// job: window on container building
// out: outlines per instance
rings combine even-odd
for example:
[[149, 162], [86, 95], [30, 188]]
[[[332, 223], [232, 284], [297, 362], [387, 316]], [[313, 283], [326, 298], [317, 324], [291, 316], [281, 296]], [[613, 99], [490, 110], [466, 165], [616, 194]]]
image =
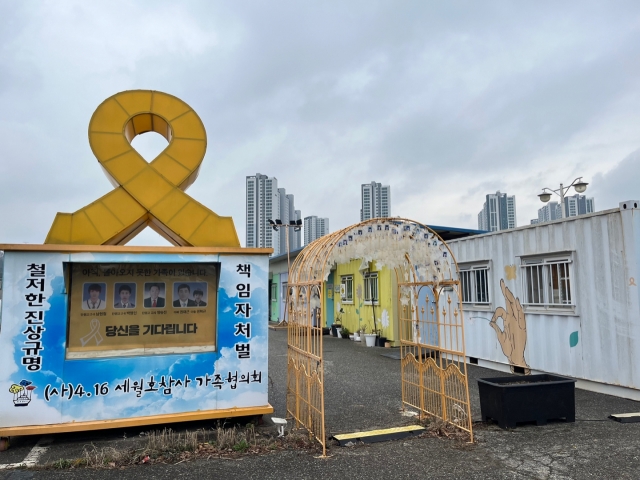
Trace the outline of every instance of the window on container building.
[[377, 304], [379, 300], [378, 291], [378, 272], [365, 274], [364, 279], [364, 294], [365, 304], [369, 304], [373, 303]]
[[484, 306], [489, 306], [491, 302], [489, 284], [489, 273], [490, 271], [488, 262], [480, 264], [466, 265], [461, 266], [459, 271], [460, 277], [462, 302], [466, 304]]
[[341, 299], [343, 303], [353, 303], [353, 275], [346, 275], [341, 277]]
[[521, 266], [524, 299], [523, 304], [531, 307], [552, 308], [570, 308], [575, 305], [572, 292], [573, 267], [571, 257], [532, 258], [523, 258]]

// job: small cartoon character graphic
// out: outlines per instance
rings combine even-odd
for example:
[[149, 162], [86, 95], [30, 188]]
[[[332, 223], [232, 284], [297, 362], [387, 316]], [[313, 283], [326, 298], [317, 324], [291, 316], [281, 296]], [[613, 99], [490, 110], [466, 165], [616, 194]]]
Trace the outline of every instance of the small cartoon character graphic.
[[25, 407], [30, 403], [31, 399], [32, 391], [38, 387], [32, 385], [32, 382], [22, 379], [19, 384], [12, 384], [10, 388], [9, 387], [9, 392], [13, 394], [13, 402], [15, 407]]

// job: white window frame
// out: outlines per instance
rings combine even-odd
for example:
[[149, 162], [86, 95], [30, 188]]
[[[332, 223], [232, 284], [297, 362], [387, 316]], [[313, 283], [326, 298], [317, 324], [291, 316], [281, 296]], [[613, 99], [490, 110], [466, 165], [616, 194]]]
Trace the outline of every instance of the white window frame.
[[343, 304], [353, 304], [353, 275], [342, 275], [341, 278], [341, 300]]
[[490, 309], [492, 304], [491, 279], [490, 275], [491, 269], [490, 262], [480, 262], [482, 263], [467, 264], [459, 266], [461, 302], [467, 307], [471, 306], [486, 309]]
[[273, 302], [277, 302], [278, 300], [277, 292], [278, 284], [277, 282], [272, 282], [271, 287], [271, 301]]
[[[370, 272], [365, 274], [364, 275], [364, 305], [379, 305], [379, 279], [378, 272]], [[373, 290], [372, 292], [369, 285], [373, 280]], [[369, 298], [373, 292], [373, 299]]]
[[[574, 263], [571, 254], [530, 257], [522, 257], [520, 267], [522, 287], [522, 305], [528, 309], [549, 309], [565, 311], [572, 311], [576, 308], [575, 299], [575, 289], [573, 285], [575, 281]], [[554, 288], [554, 279], [558, 288]]]

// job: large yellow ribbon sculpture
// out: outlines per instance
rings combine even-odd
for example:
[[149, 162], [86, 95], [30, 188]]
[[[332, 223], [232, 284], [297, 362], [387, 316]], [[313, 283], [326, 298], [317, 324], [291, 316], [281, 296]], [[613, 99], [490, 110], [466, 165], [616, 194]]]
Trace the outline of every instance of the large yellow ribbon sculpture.
[[[58, 213], [44, 243], [53, 244], [113, 245], [125, 244], [148, 225], [175, 245], [240, 247], [232, 217], [221, 217], [183, 192], [195, 181], [206, 150], [206, 134], [204, 126], [197, 114], [185, 103], [176, 97], [156, 91], [136, 90], [118, 93], [104, 101], [94, 112], [89, 125], [89, 142], [93, 152], [115, 189], [92, 203], [72, 214]], [[160, 134], [170, 143], [150, 164], [130, 144], [136, 135], [152, 131]]]

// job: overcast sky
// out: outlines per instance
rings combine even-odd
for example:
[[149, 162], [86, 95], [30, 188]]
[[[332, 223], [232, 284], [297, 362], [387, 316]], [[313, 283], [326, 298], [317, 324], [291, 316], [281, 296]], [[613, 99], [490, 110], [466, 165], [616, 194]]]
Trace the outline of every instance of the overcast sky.
[[[166, 1], [0, 1], [0, 243], [42, 243], [57, 212], [74, 212], [112, 189], [89, 147], [86, 130], [93, 111], [105, 98], [127, 89], [154, 89], [175, 95], [192, 105], [207, 129], [208, 149], [201, 171], [188, 193], [220, 215], [233, 216], [241, 243], [245, 245], [245, 177], [258, 172], [276, 177], [304, 215], [329, 217], [332, 231], [359, 221], [360, 184], [375, 181], [391, 185], [392, 214], [435, 225], [474, 228], [486, 194], [498, 190], [516, 195], [518, 225], [528, 224], [541, 205], [537, 196], [543, 186], [554, 187], [583, 175], [597, 210], [617, 207], [619, 201], [640, 198], [640, 2], [590, 2], [320, 1], [186, 2]], [[151, 133], [136, 138], [133, 145], [150, 160], [167, 144], [159, 134]], [[132, 244], [166, 244], [153, 232], [145, 231]]]

